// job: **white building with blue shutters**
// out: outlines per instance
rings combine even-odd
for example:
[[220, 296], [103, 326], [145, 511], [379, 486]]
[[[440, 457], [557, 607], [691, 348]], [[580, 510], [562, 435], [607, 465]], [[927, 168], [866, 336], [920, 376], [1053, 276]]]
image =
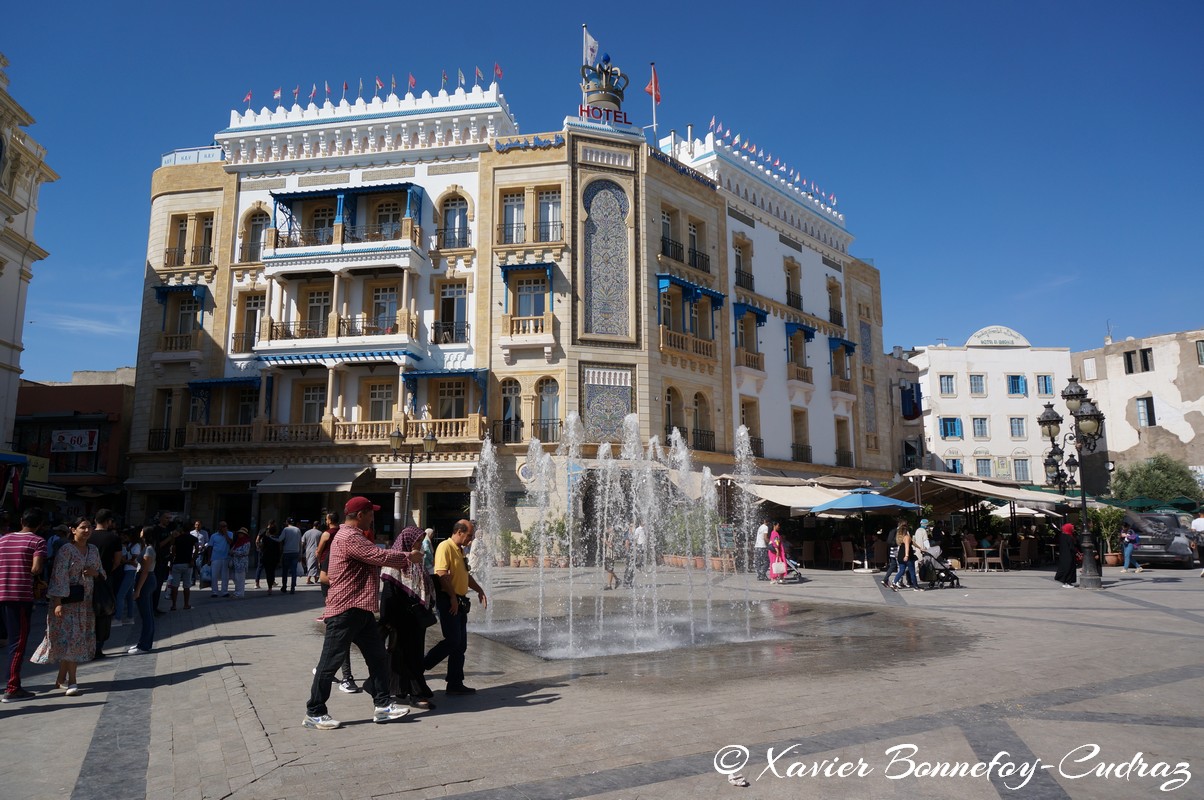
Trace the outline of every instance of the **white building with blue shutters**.
[[908, 360], [918, 368], [924, 401], [923, 416], [926, 458], [925, 468], [1039, 484], [1044, 482], [1042, 462], [1051, 444], [1042, 438], [1035, 421], [1048, 402], [1066, 419], [1070, 418], [1060, 395], [1071, 374], [1070, 348], [1034, 347], [1023, 335], [1012, 329], [999, 325], [985, 327], [971, 335], [963, 346], [938, 345], [915, 348]]

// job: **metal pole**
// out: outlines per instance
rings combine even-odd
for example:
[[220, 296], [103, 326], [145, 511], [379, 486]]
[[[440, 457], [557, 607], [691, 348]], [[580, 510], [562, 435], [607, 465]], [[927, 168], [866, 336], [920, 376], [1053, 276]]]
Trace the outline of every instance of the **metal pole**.
[[1083, 564], [1079, 584], [1082, 588], [1091, 589], [1102, 589], [1102, 579], [1095, 549], [1094, 537], [1089, 526], [1089, 519], [1085, 487], [1085, 470], [1082, 457], [1082, 435], [1076, 418], [1075, 423], [1075, 443], [1079, 458], [1080, 480], [1079, 484], [1081, 504], [1081, 526], [1084, 534], [1082, 546], [1083, 554]]
[[412, 470], [414, 462], [414, 445], [411, 445], [408, 457], [409, 464], [407, 477], [403, 519], [408, 525], [408, 521], [410, 514], [410, 502], [412, 478]]

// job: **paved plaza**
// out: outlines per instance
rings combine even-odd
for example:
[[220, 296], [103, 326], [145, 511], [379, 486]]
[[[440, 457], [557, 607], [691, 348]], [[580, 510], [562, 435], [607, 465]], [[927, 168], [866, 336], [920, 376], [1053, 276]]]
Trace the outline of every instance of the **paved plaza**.
[[[1204, 797], [1204, 760], [1198, 740], [1204, 721], [1204, 581], [1197, 570], [1151, 570], [1137, 576], [1106, 568], [1104, 592], [1063, 589], [1047, 570], [964, 574], [961, 590], [890, 593], [872, 575], [806, 569], [802, 584], [773, 585], [741, 575], [708, 577], [665, 568], [658, 598], [679, 604], [691, 593], [700, 619], [709, 593], [714, 616], [746, 625], [758, 640], [640, 654], [545, 660], [479, 635], [485, 614], [472, 611], [466, 680], [480, 691], [473, 697], [444, 697], [442, 680], [431, 679], [438, 708], [388, 725], [373, 725], [370, 697], [333, 692], [329, 710], [345, 727], [332, 733], [303, 729], [300, 722], [321, 643], [316, 586], [283, 597], [250, 590], [246, 601], [210, 600], [207, 592], [194, 594], [194, 609], [161, 616], [158, 651], [150, 656], [117, 655], [79, 667], [82, 697], [52, 692], [53, 668], [26, 664], [25, 683], [39, 698], [0, 707], [0, 741], [6, 766], [0, 797], [11, 798], [447, 798], [475, 799], [632, 798], [1075, 798]], [[538, 600], [533, 569], [493, 571], [493, 626], [530, 615]], [[592, 587], [578, 609], [616, 609], [634, 599], [626, 592], [601, 592], [601, 576], [575, 574], [575, 585]], [[714, 767], [718, 753], [752, 783], [735, 788]], [[979, 772], [959, 777], [919, 775], [931, 761]], [[116, 655], [134, 642], [136, 627], [120, 627], [107, 648]], [[550, 570], [549, 605], [567, 582], [567, 570]], [[746, 620], [739, 604], [746, 596], [754, 604]], [[367, 676], [356, 652], [356, 678]], [[31, 647], [41, 638], [41, 610]]]

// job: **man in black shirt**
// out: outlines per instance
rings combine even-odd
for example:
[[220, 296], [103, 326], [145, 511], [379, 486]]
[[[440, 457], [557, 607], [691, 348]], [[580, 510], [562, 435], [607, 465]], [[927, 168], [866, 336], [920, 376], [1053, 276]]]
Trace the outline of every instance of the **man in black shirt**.
[[170, 610], [176, 610], [179, 587], [182, 583], [184, 596], [184, 610], [190, 610], [190, 590], [192, 583], [192, 572], [198, 540], [189, 531], [185, 531], [182, 525], [177, 525], [170, 535], [168, 541], [168, 552], [163, 554], [170, 557], [171, 564], [169, 582], [171, 602]]
[[153, 611], [156, 616], [165, 613], [160, 610], [160, 602], [163, 586], [165, 585], [170, 563], [167, 551], [167, 542], [172, 526], [172, 513], [163, 511], [159, 514], [151, 542], [156, 552], [156, 561], [154, 569], [157, 585], [153, 601]]
[[[123, 574], [121, 562], [121, 540], [115, 528], [112, 511], [100, 508], [95, 515], [95, 527], [89, 543], [98, 549], [101, 563], [111, 587], [114, 587], [114, 596], [116, 596]], [[94, 622], [95, 639], [96, 643], [95, 658], [104, 658], [103, 646], [111, 634], [112, 616], [96, 614]]]

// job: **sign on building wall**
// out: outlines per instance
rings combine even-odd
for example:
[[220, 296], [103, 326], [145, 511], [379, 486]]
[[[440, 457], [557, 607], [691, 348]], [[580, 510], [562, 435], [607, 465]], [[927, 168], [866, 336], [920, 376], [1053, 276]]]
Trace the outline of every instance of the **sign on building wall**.
[[98, 429], [88, 429], [86, 430], [58, 430], [52, 431], [51, 444], [51, 452], [59, 453], [66, 452], [93, 452], [97, 451]]
[[1010, 477], [1011, 473], [1011, 460], [1006, 457], [995, 457], [995, 473], [997, 477]]

